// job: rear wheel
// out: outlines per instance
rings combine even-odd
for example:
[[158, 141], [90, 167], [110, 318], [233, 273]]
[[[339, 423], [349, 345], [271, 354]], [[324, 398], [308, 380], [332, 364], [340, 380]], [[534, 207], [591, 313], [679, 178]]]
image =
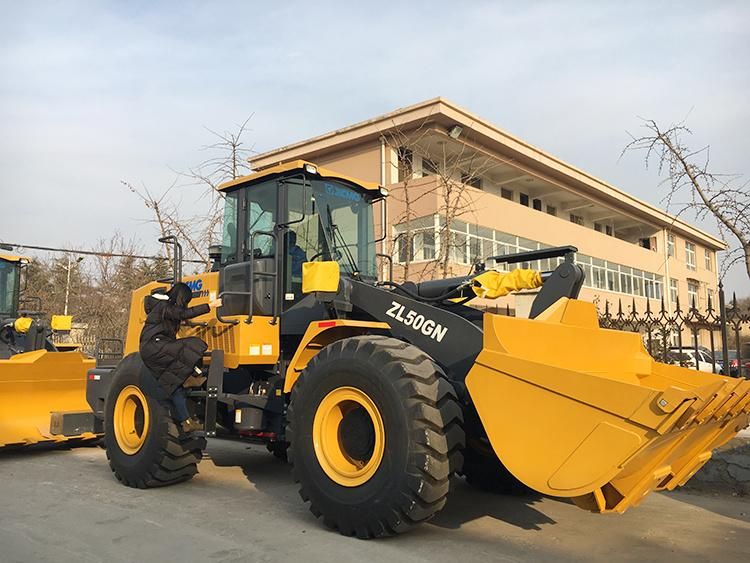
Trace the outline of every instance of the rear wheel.
[[415, 347], [395, 339], [381, 336], [358, 336], [336, 342], [326, 347], [311, 361], [294, 387], [288, 413], [287, 437], [290, 442], [289, 454], [295, 480], [300, 483], [300, 494], [316, 516], [322, 516], [325, 524], [345, 534], [366, 538], [385, 536], [405, 531], [414, 524], [427, 520], [444, 506], [449, 488], [449, 477], [460, 465], [463, 442], [462, 415], [453, 388], [430, 358]]
[[192, 438], [181, 434], [170, 414], [168, 403], [156, 399], [157, 389], [152, 376], [146, 372], [139, 354], [131, 354], [122, 361], [115, 370], [106, 401], [105, 412], [105, 444], [110, 466], [118, 480], [129, 487], [146, 488], [170, 485], [190, 479], [197, 473], [197, 465], [206, 446], [206, 438]]

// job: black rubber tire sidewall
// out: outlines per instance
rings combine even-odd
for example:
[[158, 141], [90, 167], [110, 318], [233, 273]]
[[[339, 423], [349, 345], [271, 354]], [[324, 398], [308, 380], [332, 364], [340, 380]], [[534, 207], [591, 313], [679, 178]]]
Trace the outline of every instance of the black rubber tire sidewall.
[[[304, 460], [298, 467], [298, 477], [303, 489], [315, 495], [313, 502], [324, 514], [338, 513], [339, 520], [350, 521], [355, 528], [365, 512], [375, 510], [378, 499], [398, 496], [407, 486], [405, 481], [408, 462], [409, 437], [408, 424], [404, 414], [407, 410], [397, 389], [387, 380], [379, 376], [377, 367], [372, 363], [350, 358], [334, 358], [316, 365], [316, 370], [308, 375], [304, 391], [305, 395], [294, 412], [295, 418], [295, 459]], [[385, 448], [382, 461], [375, 474], [363, 485], [356, 487], [347, 487], [337, 484], [326, 474], [318, 462], [314, 449], [312, 435], [313, 422], [317, 407], [326, 395], [335, 389], [344, 386], [357, 388], [364, 392], [375, 404], [382, 418], [385, 435]]]

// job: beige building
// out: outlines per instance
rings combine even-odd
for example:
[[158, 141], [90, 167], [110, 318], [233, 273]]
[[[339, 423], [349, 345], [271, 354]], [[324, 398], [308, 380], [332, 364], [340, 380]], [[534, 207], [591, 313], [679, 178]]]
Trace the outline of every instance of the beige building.
[[[726, 248], [721, 240], [521, 140], [444, 99], [437, 98], [251, 157], [254, 170], [296, 159], [305, 159], [348, 175], [384, 185], [392, 192], [381, 215], [385, 220], [383, 251], [393, 256], [395, 279], [403, 278], [406, 268], [410, 279], [467, 274], [475, 261], [488, 256], [561, 245], [575, 245], [579, 251], [576, 257], [587, 273], [581, 298], [600, 304], [623, 302], [623, 310], [629, 311], [633, 300], [642, 312], [648, 299], [657, 311], [662, 297], [667, 308], [673, 310], [679, 297], [681, 308], [694, 302], [703, 310], [710, 298], [715, 307], [717, 296], [717, 252]], [[508, 297], [498, 303], [522, 310], [526, 307], [524, 297]], [[555, 266], [545, 261], [528, 265], [544, 270]]]

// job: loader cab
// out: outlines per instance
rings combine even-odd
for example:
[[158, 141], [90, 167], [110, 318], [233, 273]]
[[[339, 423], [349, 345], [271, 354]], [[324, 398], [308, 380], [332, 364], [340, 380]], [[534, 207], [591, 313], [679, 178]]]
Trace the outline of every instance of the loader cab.
[[373, 209], [373, 202], [383, 198], [386, 192], [377, 186], [352, 180], [327, 171], [305, 161], [297, 161], [243, 177], [222, 186], [225, 202], [220, 264], [220, 292], [252, 293], [252, 295], [226, 295], [222, 315], [247, 314], [273, 316], [279, 315], [302, 299], [302, 263], [316, 261], [337, 261], [342, 275], [375, 282], [377, 278]]
[[20, 271], [22, 266], [28, 262], [28, 258], [12, 255], [0, 254], [0, 319], [5, 318], [12, 318], [16, 317], [18, 313], [20, 286]]

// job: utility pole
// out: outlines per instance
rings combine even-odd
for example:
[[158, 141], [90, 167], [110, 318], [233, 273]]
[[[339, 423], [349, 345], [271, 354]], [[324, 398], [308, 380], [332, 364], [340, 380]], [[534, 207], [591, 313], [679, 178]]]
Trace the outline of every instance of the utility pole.
[[[71, 256], [68, 254], [66, 273], [67, 273], [66, 286], [64, 305], [64, 310], [63, 314], [67, 316], [68, 312], [69, 293], [70, 287], [71, 268], [72, 264]], [[84, 257], [78, 257], [75, 262], [78, 263], [82, 261]]]

